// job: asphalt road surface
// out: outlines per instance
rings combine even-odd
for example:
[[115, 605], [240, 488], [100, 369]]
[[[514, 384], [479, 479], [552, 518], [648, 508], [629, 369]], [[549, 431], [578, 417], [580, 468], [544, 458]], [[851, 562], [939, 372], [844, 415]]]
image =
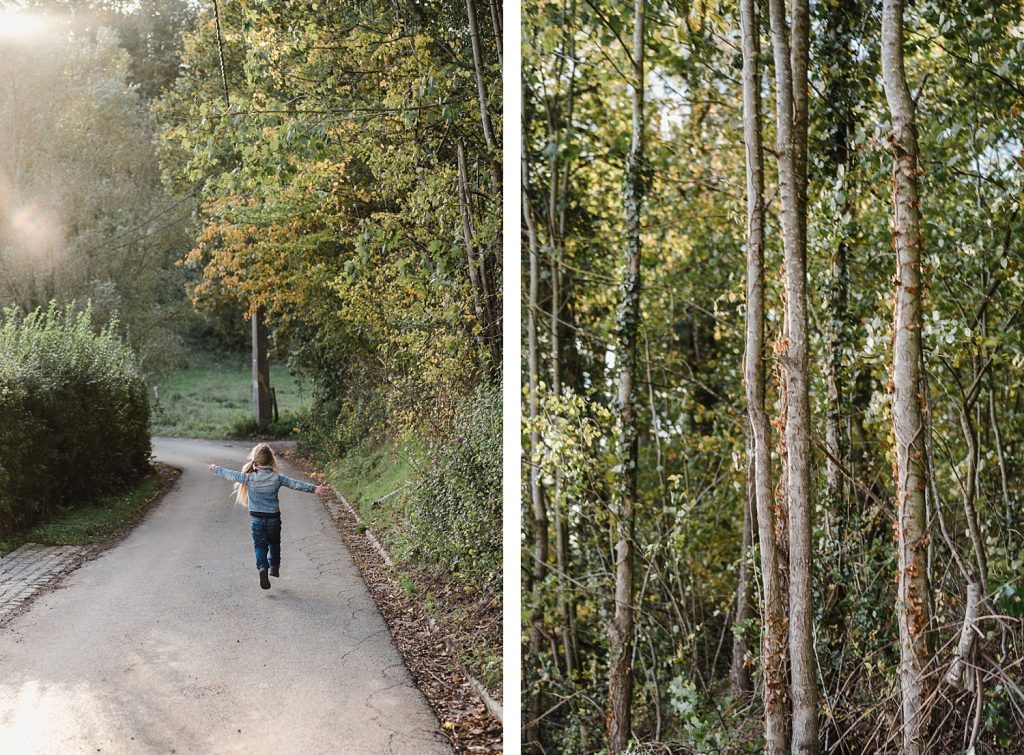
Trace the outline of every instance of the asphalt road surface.
[[251, 443], [154, 439], [155, 458], [184, 470], [176, 486], [124, 541], [71, 574], [61, 588], [39, 598], [28, 611], [0, 630], [0, 752], [9, 753], [450, 753], [436, 719], [411, 678], [324, 507], [315, 496], [282, 488], [282, 567], [270, 590], [260, 590], [246, 511], [230, 499], [231, 483], [206, 471], [208, 462], [239, 470]]

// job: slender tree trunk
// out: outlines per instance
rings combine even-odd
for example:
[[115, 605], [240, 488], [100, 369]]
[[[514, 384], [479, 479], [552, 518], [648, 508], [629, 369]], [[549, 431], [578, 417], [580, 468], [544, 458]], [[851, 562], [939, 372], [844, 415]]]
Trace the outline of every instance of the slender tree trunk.
[[[561, 628], [565, 673], [570, 678], [575, 670], [575, 633], [574, 622], [575, 602], [569, 595], [571, 588], [568, 578], [570, 569], [568, 521], [562, 498], [562, 481], [561, 470], [555, 470], [553, 510], [555, 521], [557, 576], [559, 587], [558, 607], [562, 624]], [[561, 248], [560, 238], [552, 239], [550, 328], [551, 334], [551, 389], [554, 396], [560, 396], [562, 391], [561, 374], [561, 301], [560, 270]], [[552, 192], [551, 205], [557, 204], [556, 193], [558, 184], [552, 183], [550, 187]]]
[[644, 174], [644, 40], [645, 0], [635, 0], [632, 63], [632, 118], [631, 141], [625, 174], [626, 266], [620, 306], [616, 352], [619, 370], [618, 415], [620, 427], [615, 452], [619, 475], [612, 510], [616, 531], [614, 614], [609, 626], [609, 665], [608, 736], [609, 752], [616, 753], [624, 751], [631, 736], [633, 614], [633, 549], [634, 511], [637, 492], [637, 428], [634, 385], [637, 354], [637, 335], [640, 312], [641, 269], [641, 214], [646, 185]]
[[808, 346], [806, 296], [807, 74], [809, 22], [807, 0], [793, 0], [791, 28], [787, 25], [784, 0], [769, 0], [777, 90], [777, 143], [785, 264], [785, 302], [786, 334], [780, 352], [785, 384], [786, 408], [785, 428], [787, 497], [789, 508], [789, 635], [792, 712], [792, 751], [801, 755], [818, 752], [817, 694], [813, 640], [813, 617], [811, 569], [810, 420], [808, 385]]
[[484, 359], [487, 369], [495, 376], [500, 369], [501, 361], [500, 340], [495, 336], [497, 321], [494, 312], [493, 284], [488, 285], [489, 269], [485, 262], [483, 253], [475, 246], [465, 149], [461, 140], [457, 147], [459, 187], [459, 199], [463, 230], [464, 243], [466, 248], [468, 263], [468, 269], [473, 297], [474, 310], [479, 326], [477, 338], [481, 351], [481, 356], [488, 355], [489, 359]]
[[755, 466], [752, 447], [753, 441], [748, 427], [746, 441], [748, 461], [747, 466], [746, 492], [743, 509], [743, 522], [741, 540], [741, 552], [737, 584], [733, 642], [730, 669], [730, 696], [735, 700], [745, 699], [751, 693], [752, 681], [750, 671], [746, 661], [748, 647], [746, 642], [738, 632], [750, 617], [752, 612], [750, 607], [751, 587], [749, 558], [753, 540], [753, 512], [756, 508], [755, 479]]
[[744, 139], [746, 151], [747, 201], [747, 282], [745, 358], [744, 362], [745, 392], [751, 435], [750, 447], [753, 463], [753, 486], [762, 576], [761, 631], [761, 655], [766, 751], [772, 755], [780, 755], [788, 751], [789, 735], [787, 719], [785, 593], [776, 540], [776, 520], [773, 496], [771, 450], [771, 426], [765, 406], [764, 334], [764, 254], [765, 238], [764, 167], [762, 137], [759, 56], [760, 52], [759, 23], [755, 0], [740, 0], [743, 55]]
[[[569, 161], [560, 147], [560, 136], [572, 129], [575, 94], [575, 51], [574, 34], [572, 26], [575, 5], [563, 2], [561, 25], [563, 34], [562, 59], [569, 61], [570, 69], [566, 87], [564, 111], [560, 113], [554, 106], [556, 99], [549, 107], [548, 113], [550, 155], [549, 168], [548, 222], [551, 256], [551, 296], [550, 319], [551, 345], [551, 385], [553, 394], [560, 397], [562, 390], [562, 356], [563, 312], [565, 308], [562, 283], [563, 278], [562, 263], [565, 251], [566, 215], [565, 203], [568, 190]], [[570, 550], [567, 512], [562, 499], [562, 470], [556, 470], [554, 508], [559, 591], [559, 611], [562, 622], [563, 657], [566, 676], [570, 678], [575, 673], [577, 662], [577, 641], [575, 623], [575, 599], [572, 595]]]
[[974, 558], [971, 580], [980, 585], [983, 593], [987, 595], [987, 564], [982, 534], [975, 505], [978, 483], [978, 471], [980, 456], [980, 444], [978, 435], [970, 416], [976, 402], [972, 401], [963, 407], [960, 413], [960, 422], [967, 449], [965, 461], [966, 471], [964, 477], [963, 507]]
[[500, 197], [501, 189], [501, 173], [498, 158], [500, 151], [494, 132], [489, 110], [483, 63], [482, 53], [474, 0], [466, 0], [467, 17], [469, 26], [474, 67], [478, 93], [478, 98], [481, 115], [482, 130], [488, 154], [488, 162], [496, 195]]
[[1004, 510], [1004, 537], [1009, 535], [1013, 525], [1012, 508], [1008, 489], [1005, 456], [996, 409], [995, 389], [996, 379], [994, 375], [992, 381], [993, 385], [988, 392], [990, 425], [993, 431], [999, 469], [1000, 473], [1001, 493]]
[[[540, 621], [541, 585], [546, 574], [548, 558], [548, 518], [537, 466], [532, 459], [540, 445], [537, 429], [532, 428], [530, 434], [530, 485], [533, 520], [532, 530], [534, 551], [531, 569], [534, 610], [530, 615], [529, 654], [533, 660], [539, 657], [542, 639]], [[537, 390], [539, 379], [539, 353], [536, 314], [538, 309], [539, 269], [539, 243], [529, 198], [529, 172], [525, 145], [521, 156], [522, 186], [522, 211], [527, 231], [530, 266], [528, 289], [527, 313], [529, 409], [530, 420], [536, 420], [538, 416]], [[538, 687], [526, 708], [525, 742], [533, 753], [541, 753], [539, 719], [542, 707], [542, 690]]]
[[[847, 255], [849, 231], [846, 226], [851, 223], [855, 209], [852, 192], [846, 189], [852, 154], [850, 140], [855, 124], [851, 84], [855, 63], [850, 47], [853, 31], [852, 26], [859, 19], [857, 3], [853, 0], [838, 0], [830, 7], [827, 31], [828, 52], [826, 57], [828, 88], [825, 97], [829, 114], [830, 137], [826, 153], [833, 182], [840, 186], [844, 197], [839, 204], [838, 211], [843, 228], [832, 250], [829, 286], [829, 311], [824, 330], [826, 348], [825, 377], [828, 407], [825, 419], [825, 444], [829, 453], [826, 459], [826, 510], [834, 514], [846, 500], [846, 481], [840, 467], [847, 464], [847, 445], [843, 440], [842, 424], [844, 413], [844, 403], [842, 354], [846, 343], [846, 326], [849, 280]], [[841, 533], [832, 531], [831, 536], [841, 538]]]
[[892, 132], [889, 138], [893, 154], [892, 187], [893, 205], [892, 228], [896, 260], [893, 353], [891, 401], [896, 450], [895, 479], [897, 498], [897, 554], [898, 558], [897, 607], [900, 638], [900, 678], [903, 720], [902, 729], [903, 753], [917, 755], [928, 751], [930, 724], [926, 703], [929, 686], [925, 675], [931, 665], [928, 644], [929, 577], [925, 560], [928, 531], [925, 513], [925, 489], [929, 481], [925, 459], [923, 414], [919, 393], [922, 353], [921, 337], [922, 251], [918, 186], [919, 162], [914, 103], [904, 74], [903, 0], [883, 0], [881, 59], [884, 89], [892, 120]]
[[496, 50], [497, 51], [499, 67], [504, 71], [503, 60], [502, 15], [502, 9], [499, 0], [489, 0], [489, 7], [493, 30], [494, 30]]

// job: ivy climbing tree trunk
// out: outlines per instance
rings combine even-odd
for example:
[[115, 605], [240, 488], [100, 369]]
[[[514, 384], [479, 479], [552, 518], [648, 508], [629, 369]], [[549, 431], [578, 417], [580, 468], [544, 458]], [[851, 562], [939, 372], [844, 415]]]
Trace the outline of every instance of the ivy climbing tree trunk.
[[776, 538], [777, 529], [772, 485], [771, 426], [765, 407], [764, 331], [764, 257], [765, 235], [764, 167], [761, 118], [759, 14], [754, 0], [740, 0], [743, 58], [743, 76], [744, 140], [746, 152], [747, 210], [747, 291], [746, 306], [744, 380], [751, 439], [749, 448], [753, 458], [753, 486], [761, 564], [762, 587], [761, 612], [761, 655], [766, 751], [772, 755], [781, 755], [788, 750], [788, 735], [786, 695], [786, 660], [785, 593]]
[[738, 700], [748, 697], [751, 691], [752, 680], [747, 660], [748, 647], [743, 631], [747, 622], [751, 617], [751, 581], [750, 551], [753, 543], [754, 511], [756, 507], [755, 478], [755, 467], [752, 448], [753, 439], [748, 428], [747, 435], [747, 453], [748, 457], [746, 486], [743, 510], [743, 520], [741, 540], [741, 558], [738, 571], [732, 654], [730, 668], [730, 696], [734, 699]]
[[792, 0], [791, 21], [787, 25], [785, 0], [769, 0], [776, 78], [777, 145], [785, 264], [785, 336], [777, 351], [782, 364], [786, 405], [784, 436], [786, 451], [786, 493], [789, 509], [789, 615], [790, 693], [792, 701], [792, 751], [801, 755], [817, 752], [817, 694], [813, 640], [813, 616], [811, 572], [810, 419], [808, 387], [808, 348], [806, 291], [807, 179], [807, 131], [808, 127], [807, 80], [809, 21], [807, 0]]
[[921, 341], [922, 249], [918, 181], [920, 173], [915, 108], [904, 70], [903, 0], [883, 0], [881, 59], [884, 89], [893, 125], [889, 140], [893, 154], [892, 175], [892, 233], [896, 259], [892, 379], [890, 395], [895, 443], [895, 464], [897, 560], [897, 610], [900, 639], [900, 682], [902, 701], [902, 753], [916, 755], [928, 752], [930, 727], [926, 704], [930, 656], [927, 637], [929, 621], [929, 578], [926, 559], [927, 535], [925, 500], [928, 473], [925, 456], [921, 387], [922, 345]]
[[[850, 143], [855, 126], [853, 80], [855, 62], [850, 43], [854, 38], [854, 25], [861, 18], [857, 0], [835, 0], [828, 11], [824, 65], [827, 89], [824, 97], [829, 133], [825, 154], [829, 179], [838, 195], [836, 205], [838, 228], [831, 252], [828, 299], [828, 313], [824, 325], [827, 408], [825, 419], [826, 473], [825, 499], [827, 510], [833, 515], [847, 500], [846, 484], [840, 468], [846, 464], [848, 455], [842, 427], [845, 401], [843, 386], [843, 352], [847, 345], [847, 309], [849, 294], [848, 241], [855, 211], [852, 192], [847, 189], [853, 153]], [[840, 532], [830, 531], [830, 536], [842, 538]]]
[[[550, 151], [547, 211], [550, 257], [550, 320], [551, 390], [556, 397], [562, 394], [562, 356], [565, 300], [562, 283], [563, 277], [562, 263], [565, 256], [566, 208], [571, 161], [564, 144], [572, 128], [576, 73], [575, 52], [575, 31], [571, 23], [575, 13], [575, 2], [567, 2], [562, 5], [561, 21], [562, 39], [560, 47], [559, 81], [566, 63], [569, 67], [564, 98], [547, 97], [548, 146]], [[558, 606], [561, 623], [562, 649], [565, 676], [571, 680], [576, 669], [575, 599], [572, 595], [570, 545], [568, 514], [564, 504], [561, 470], [555, 470], [553, 506], [558, 587]]]
[[615, 450], [617, 481], [612, 507], [616, 535], [614, 602], [614, 612], [609, 628], [608, 744], [610, 753], [618, 753], [626, 749], [631, 733], [633, 613], [633, 537], [637, 482], [638, 441], [634, 383], [636, 370], [638, 321], [640, 316], [641, 262], [641, 214], [645, 192], [644, 163], [644, 60], [645, 0], [635, 0], [632, 60], [632, 112], [631, 141], [625, 172], [626, 263], [620, 304], [616, 352], [619, 373], [617, 401], [619, 432]]

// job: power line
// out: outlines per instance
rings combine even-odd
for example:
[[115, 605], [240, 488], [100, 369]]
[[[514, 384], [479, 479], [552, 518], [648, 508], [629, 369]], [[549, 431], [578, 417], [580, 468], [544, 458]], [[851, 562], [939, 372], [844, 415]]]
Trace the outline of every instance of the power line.
[[[198, 189], [191, 192], [176, 202], [142, 221], [136, 225], [80, 253], [86, 256], [102, 249], [118, 249], [130, 244], [132, 240], [116, 246], [110, 246], [113, 242], [125, 237], [147, 226], [153, 221], [165, 215], [197, 195]], [[140, 239], [147, 238], [173, 225], [173, 222], [141, 236]]]
[[223, 48], [223, 39], [220, 20], [219, 7], [217, 0], [213, 0], [216, 26], [220, 69], [226, 106], [230, 107], [229, 91], [226, 76], [226, 71]]

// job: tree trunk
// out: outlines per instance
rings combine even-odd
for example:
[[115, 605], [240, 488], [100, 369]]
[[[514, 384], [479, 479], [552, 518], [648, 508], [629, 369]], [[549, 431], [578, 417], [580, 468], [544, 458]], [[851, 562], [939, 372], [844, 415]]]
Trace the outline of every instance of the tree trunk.
[[896, 447], [895, 480], [897, 499], [897, 553], [898, 559], [897, 608], [900, 638], [903, 754], [918, 755], [928, 751], [930, 724], [926, 704], [930, 656], [927, 638], [929, 619], [928, 608], [929, 578], [926, 562], [927, 525], [925, 513], [925, 489], [928, 483], [920, 389], [922, 352], [921, 339], [921, 239], [918, 190], [919, 162], [914, 105], [904, 71], [903, 0], [883, 0], [881, 59], [884, 89], [892, 120], [892, 132], [889, 138], [893, 154], [892, 187], [893, 206], [892, 229], [896, 260], [891, 406]]
[[[826, 60], [828, 87], [825, 97], [830, 133], [826, 151], [830, 180], [841, 188], [844, 198], [839, 202], [838, 213], [843, 226], [834, 245], [830, 262], [829, 311], [824, 323], [824, 335], [826, 347], [825, 376], [828, 408], [825, 419], [825, 444], [829, 454], [826, 460], [826, 511], [833, 515], [847, 500], [846, 482], [840, 468], [847, 464], [847, 445], [843, 440], [842, 424], [844, 413], [844, 403], [842, 354], [846, 343], [846, 325], [849, 279], [847, 259], [850, 218], [854, 215], [853, 193], [846, 188], [850, 169], [852, 153], [850, 141], [855, 125], [852, 84], [855, 62], [850, 46], [859, 11], [856, 0], [839, 0], [830, 7], [828, 19]], [[830, 537], [842, 539], [842, 532], [830, 532]]]
[[495, 42], [499, 66], [504, 71], [503, 58], [502, 19], [502, 9], [498, 0], [489, 0], [489, 7], [492, 24], [495, 36]]
[[[564, 299], [562, 293], [562, 264], [565, 248], [566, 218], [566, 195], [569, 183], [569, 161], [559, 148], [560, 133], [571, 130], [575, 95], [575, 47], [570, 14], [574, 12], [574, 3], [570, 9], [566, 3], [563, 7], [562, 22], [563, 38], [561, 59], [570, 61], [571, 67], [567, 84], [564, 114], [560, 117], [552, 102], [549, 106], [549, 145], [551, 153], [549, 167], [548, 225], [551, 256], [551, 297], [550, 316], [551, 350], [551, 385], [553, 394], [560, 397], [562, 390], [561, 367]], [[554, 509], [559, 591], [559, 604], [565, 673], [571, 679], [577, 664], [577, 639], [575, 625], [575, 599], [571, 594], [568, 513], [562, 499], [562, 474], [559, 468], [555, 473], [555, 492]]]
[[[546, 575], [548, 556], [548, 519], [537, 466], [532, 459], [539, 446], [539, 437], [536, 429], [532, 428], [530, 434], [530, 485], [533, 520], [532, 530], [534, 551], [531, 569], [534, 610], [530, 615], [529, 656], [533, 660], [539, 658], [542, 640], [540, 622], [541, 583]], [[529, 273], [527, 311], [529, 414], [531, 420], [536, 420], [538, 413], [537, 389], [539, 380], [539, 354], [536, 315], [538, 308], [539, 270], [539, 245], [529, 197], [529, 174], [525, 143], [522, 154], [522, 210], [527, 232], [530, 264]], [[541, 753], [539, 720], [542, 706], [542, 694], [539, 687], [526, 707], [525, 741], [532, 752]]]
[[632, 118], [631, 141], [625, 174], [626, 267], [620, 304], [616, 355], [619, 365], [618, 416], [620, 427], [614, 454], [619, 472], [612, 510], [616, 531], [614, 614], [609, 626], [608, 744], [610, 753], [625, 751], [631, 734], [633, 611], [633, 549], [634, 510], [637, 492], [637, 430], [634, 381], [636, 368], [638, 323], [640, 311], [641, 267], [641, 214], [645, 190], [644, 167], [644, 34], [645, 0], [635, 0], [632, 63]]
[[474, 67], [481, 117], [482, 131], [487, 149], [487, 156], [496, 197], [501, 195], [501, 173], [498, 161], [500, 151], [495, 136], [489, 112], [487, 92], [484, 73], [482, 53], [474, 0], [466, 0], [467, 17], [469, 26]]
[[753, 485], [762, 575], [761, 630], [761, 653], [766, 751], [772, 755], [787, 753], [789, 738], [786, 704], [786, 632], [784, 612], [785, 594], [776, 540], [776, 519], [773, 497], [771, 451], [771, 427], [765, 406], [764, 333], [764, 254], [765, 238], [764, 167], [762, 137], [760, 79], [758, 60], [760, 52], [759, 23], [755, 0], [742, 0], [740, 4], [743, 53], [744, 140], [746, 151], [747, 200], [747, 270], [746, 337], [744, 366], [745, 392], [751, 435], [750, 447], [754, 472]]
[[785, 265], [785, 337], [779, 352], [785, 384], [786, 412], [784, 433], [786, 450], [786, 493], [789, 509], [789, 636], [792, 713], [792, 753], [817, 753], [817, 694], [813, 640], [813, 617], [811, 567], [810, 427], [807, 362], [808, 350], [806, 299], [807, 78], [809, 20], [807, 0], [793, 0], [791, 27], [787, 26], [784, 0], [769, 0], [777, 90], [777, 143]]
[[746, 493], [744, 501], [740, 559], [736, 595], [736, 607], [734, 621], [734, 632], [730, 672], [730, 696], [735, 700], [742, 700], [749, 696], [752, 686], [751, 674], [746, 662], [748, 645], [738, 632], [751, 615], [750, 603], [751, 585], [749, 560], [753, 539], [753, 512], [756, 507], [755, 480], [755, 465], [752, 448], [753, 441], [748, 427], [746, 442], [748, 459], [747, 468]]
[[497, 328], [497, 319], [494, 312], [493, 284], [488, 285], [489, 267], [485, 264], [484, 255], [475, 245], [464, 143], [460, 141], [457, 146], [459, 189], [459, 199], [464, 241], [467, 253], [468, 271], [473, 297], [474, 312], [478, 322], [477, 340], [485, 363], [486, 369], [496, 376], [501, 366], [501, 351], [500, 342], [495, 332]]
[[252, 350], [252, 390], [254, 417], [259, 427], [264, 427], [270, 423], [272, 416], [270, 374], [268, 352], [268, 332], [266, 324], [266, 311], [264, 307], [256, 307], [251, 314]]

